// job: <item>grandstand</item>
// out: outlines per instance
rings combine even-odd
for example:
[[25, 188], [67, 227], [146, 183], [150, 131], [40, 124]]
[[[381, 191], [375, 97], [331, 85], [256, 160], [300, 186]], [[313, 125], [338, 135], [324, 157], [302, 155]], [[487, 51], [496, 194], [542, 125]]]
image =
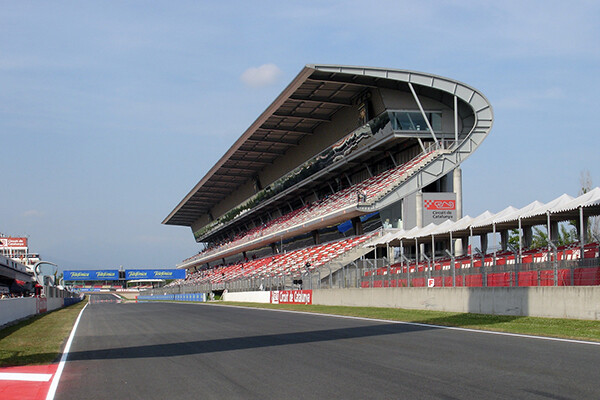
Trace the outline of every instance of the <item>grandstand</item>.
[[[290, 286], [293, 278], [317, 272], [318, 282], [331, 278], [342, 264], [365, 258], [391, 260], [390, 255], [368, 244], [378, 238], [386, 228], [408, 229], [460, 219], [462, 215], [461, 163], [482, 143], [492, 127], [493, 115], [491, 106], [483, 94], [461, 82], [425, 73], [390, 69], [308, 64], [207, 173], [164, 220], [163, 224], [188, 226], [204, 249], [176, 266], [188, 270], [187, 282], [222, 284], [243, 278], [279, 277], [278, 285]], [[441, 202], [445, 205], [438, 209], [430, 206]]]

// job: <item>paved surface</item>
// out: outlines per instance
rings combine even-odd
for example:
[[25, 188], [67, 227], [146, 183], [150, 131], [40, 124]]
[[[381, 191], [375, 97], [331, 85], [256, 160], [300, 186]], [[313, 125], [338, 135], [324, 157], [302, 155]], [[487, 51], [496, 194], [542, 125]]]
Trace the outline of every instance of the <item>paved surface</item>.
[[335, 318], [331, 317], [194, 304], [158, 303], [92, 304], [84, 311], [55, 399], [229, 399], [233, 398], [258, 399], [342, 398], [347, 399], [383, 398], [440, 399], [567, 399], [600, 398], [600, 375], [597, 368], [600, 362], [600, 346], [477, 333], [408, 325]]
[[121, 302], [121, 298], [115, 294], [107, 293], [95, 293], [87, 295], [89, 296], [89, 301], [91, 304], [102, 303], [117, 303]]

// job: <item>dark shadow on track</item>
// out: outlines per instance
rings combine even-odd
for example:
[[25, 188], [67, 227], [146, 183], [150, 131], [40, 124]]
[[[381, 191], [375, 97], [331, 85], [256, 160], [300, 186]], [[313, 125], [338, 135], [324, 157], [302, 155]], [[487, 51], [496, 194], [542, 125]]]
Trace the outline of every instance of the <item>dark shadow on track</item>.
[[168, 357], [239, 350], [320, 342], [369, 337], [421, 331], [435, 328], [402, 324], [384, 324], [380, 325], [330, 329], [324, 330], [265, 335], [195, 341], [188, 342], [159, 344], [85, 351], [71, 352], [68, 357], [68, 361], [75, 361], [101, 359], [122, 359]]

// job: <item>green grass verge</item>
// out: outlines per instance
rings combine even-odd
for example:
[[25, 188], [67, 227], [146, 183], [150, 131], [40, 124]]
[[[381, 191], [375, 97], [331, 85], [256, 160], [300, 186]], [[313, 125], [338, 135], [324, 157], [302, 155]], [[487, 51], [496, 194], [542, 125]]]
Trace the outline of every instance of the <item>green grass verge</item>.
[[330, 314], [419, 323], [493, 331], [552, 337], [594, 341], [600, 342], [600, 321], [547, 318], [490, 315], [466, 313], [457, 313], [421, 310], [413, 310], [393, 308], [334, 306], [290, 304], [273, 304], [226, 302], [213, 303], [214, 304], [233, 305], [249, 307], [290, 310]]
[[0, 367], [29, 365], [48, 364], [58, 360], [63, 346], [71, 331], [78, 314], [88, 301], [84, 300], [76, 304], [41, 315], [35, 316], [0, 330]]

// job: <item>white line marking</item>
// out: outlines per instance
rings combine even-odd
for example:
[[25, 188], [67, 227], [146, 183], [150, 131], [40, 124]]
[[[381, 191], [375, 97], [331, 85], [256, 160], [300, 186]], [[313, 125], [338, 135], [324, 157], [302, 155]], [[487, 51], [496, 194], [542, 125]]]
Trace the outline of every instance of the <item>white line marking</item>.
[[0, 380], [17, 381], [46, 382], [50, 380], [53, 374], [29, 373], [0, 373]]
[[58, 367], [51, 384], [47, 395], [45, 400], [53, 400], [55, 395], [56, 390], [62, 373], [73, 339], [81, 317], [84, 311], [89, 304], [88, 302], [84, 307], [79, 314], [67, 342]]
[[548, 337], [523, 334], [481, 330], [466, 328], [443, 326], [423, 323], [400, 321], [350, 316], [309, 312], [305, 311], [300, 311], [277, 309], [253, 307], [236, 306], [221, 304], [215, 304], [212, 306], [228, 307], [248, 309], [258, 309], [262, 310], [284, 312], [331, 317], [349, 319], [397, 324], [400, 324], [416, 326], [460, 331], [478, 333], [516, 337], [535, 339], [562, 342], [600, 346], [600, 342], [596, 342], [580, 340]]

